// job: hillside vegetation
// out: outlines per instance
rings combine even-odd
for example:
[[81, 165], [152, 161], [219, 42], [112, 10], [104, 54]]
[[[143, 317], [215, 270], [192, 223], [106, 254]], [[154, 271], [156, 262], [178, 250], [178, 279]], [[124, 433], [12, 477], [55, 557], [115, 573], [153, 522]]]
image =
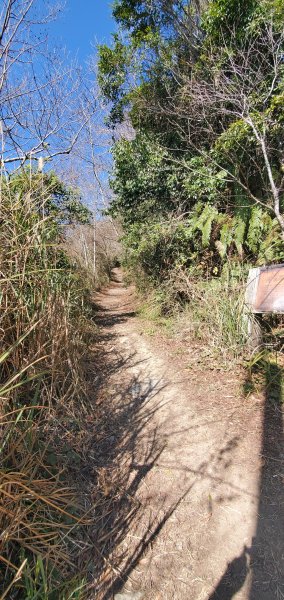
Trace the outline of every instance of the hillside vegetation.
[[236, 290], [239, 297], [250, 265], [262, 265], [284, 260], [284, 168], [283, 163], [284, 91], [283, 30], [284, 4], [282, 0], [213, 0], [209, 2], [171, 0], [167, 2], [116, 0], [113, 11], [118, 27], [111, 46], [103, 45], [99, 47], [99, 79], [103, 93], [110, 103], [109, 125], [115, 129], [118, 123], [132, 128], [132, 136], [126, 135], [117, 141], [113, 149], [114, 163], [112, 186], [115, 196], [109, 213], [122, 220], [126, 261], [140, 285], [157, 287], [164, 311], [177, 302], [204, 299], [204, 283], [209, 282], [213, 299], [226, 288], [221, 304]]
[[[4, 0], [0, 13], [0, 240], [0, 400], [0, 600], [77, 600], [90, 597], [105, 586], [105, 579], [122, 578], [110, 562], [115, 545], [119, 546], [137, 508], [129, 508], [143, 474], [135, 476], [128, 491], [128, 468], [122, 460], [126, 421], [130, 442], [141, 427], [136, 412], [143, 402], [135, 376], [117, 412], [116, 404], [122, 380], [109, 392], [109, 377], [128, 364], [119, 353], [111, 358], [118, 339], [106, 330], [118, 319], [130, 318], [133, 313], [118, 315], [101, 306], [101, 337], [97, 334], [91, 297], [92, 289], [107, 282], [120, 249], [118, 238], [122, 230], [125, 266], [140, 290], [147, 292], [154, 318], [174, 315], [181, 306], [187, 310], [192, 335], [211, 341], [212, 348], [231, 361], [244, 346], [243, 291], [249, 266], [284, 261], [284, 47], [283, 40], [284, 0], [114, 0], [113, 13], [118, 28], [111, 45], [98, 46], [98, 66], [86, 74], [61, 51], [48, 49], [48, 22], [56, 16], [55, 3], [35, 0]], [[108, 147], [113, 142], [112, 200], [108, 209]], [[126, 398], [130, 397], [131, 414], [127, 416]], [[76, 184], [86, 178], [84, 192]], [[105, 345], [112, 343], [106, 360]], [[92, 213], [82, 199], [92, 203]], [[124, 289], [119, 280], [114, 289]]]
[[[95, 476], [89, 485], [87, 475], [82, 476], [87, 445], [91, 436], [88, 420], [95, 412], [90, 400], [89, 380], [94, 377], [90, 346], [94, 344], [96, 332], [90, 293], [103, 281], [107, 281], [113, 255], [108, 256], [105, 248], [101, 252], [91, 240], [88, 265], [81, 247], [76, 255], [75, 243], [81, 231], [93, 232], [98, 208], [93, 199], [104, 190], [100, 180], [100, 152], [92, 153], [94, 139], [99, 149], [105, 129], [101, 124], [101, 107], [96, 96], [96, 85], [90, 72], [82, 79], [82, 69], [61, 49], [49, 48], [49, 23], [57, 17], [59, 8], [54, 1], [43, 3], [38, 0], [3, 0], [0, 9], [0, 199], [1, 208], [0, 229], [1, 246], [0, 261], [0, 458], [0, 598], [12, 600], [78, 599], [85, 595], [86, 575], [92, 555], [93, 543], [89, 535], [89, 527], [97, 519], [96, 496], [99, 486]], [[75, 232], [72, 244], [67, 233], [68, 228]], [[92, 202], [93, 213], [85, 205]]]

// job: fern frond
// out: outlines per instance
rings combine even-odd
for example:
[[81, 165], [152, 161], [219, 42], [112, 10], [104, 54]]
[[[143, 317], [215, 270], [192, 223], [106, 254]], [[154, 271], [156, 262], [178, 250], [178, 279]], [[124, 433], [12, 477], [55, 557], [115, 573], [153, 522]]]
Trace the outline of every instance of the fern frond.
[[212, 225], [215, 219], [216, 220], [218, 216], [218, 212], [216, 208], [208, 204], [207, 204], [202, 212], [199, 216], [195, 223], [195, 228], [201, 232], [202, 236], [202, 246], [205, 247], [209, 246], [212, 229]]
[[264, 225], [263, 218], [263, 210], [258, 206], [252, 207], [250, 218], [248, 233], [246, 242], [248, 247], [251, 252], [256, 253], [258, 249]]
[[235, 219], [234, 236], [234, 242], [238, 253], [241, 258], [243, 255], [243, 246], [246, 226], [244, 221], [241, 219], [237, 218]]
[[225, 256], [227, 247], [219, 240], [218, 239], [215, 243], [215, 245], [219, 254], [221, 258], [225, 258], [223, 257]]

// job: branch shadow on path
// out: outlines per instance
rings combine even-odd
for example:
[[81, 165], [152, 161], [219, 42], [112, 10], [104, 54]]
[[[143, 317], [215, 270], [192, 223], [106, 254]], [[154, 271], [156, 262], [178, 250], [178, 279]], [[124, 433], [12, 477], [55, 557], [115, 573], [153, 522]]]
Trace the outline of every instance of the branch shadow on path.
[[283, 488], [284, 474], [283, 469], [284, 457], [283, 434], [282, 395], [282, 383], [283, 369], [275, 364], [265, 361], [262, 366], [265, 377], [265, 398], [263, 414], [263, 425], [261, 455], [261, 469], [259, 489], [259, 500], [257, 516], [256, 532], [249, 549], [245, 545], [241, 554], [229, 563], [225, 572], [208, 600], [231, 600], [244, 584], [247, 576], [250, 572], [251, 582], [250, 591], [248, 600], [281, 600], [284, 596], [284, 571], [283, 566], [284, 544], [283, 536], [284, 528], [284, 497]]
[[[101, 486], [108, 490], [101, 503], [101, 515], [97, 505], [94, 532], [95, 543], [98, 550], [96, 558], [97, 564], [93, 597], [99, 600], [109, 600], [131, 580], [140, 561], [162, 532], [168, 521], [199, 480], [210, 476], [206, 468], [218, 462], [218, 473], [222, 465], [224, 470], [231, 454], [238, 443], [238, 437], [225, 441], [225, 445], [208, 457], [206, 462], [198, 466], [196, 471], [192, 470], [193, 482], [180, 490], [172, 500], [170, 505], [161, 501], [159, 514], [152, 513], [146, 518], [135, 543], [129, 545], [129, 533], [135, 532], [143, 508], [137, 499], [137, 492], [154, 466], [160, 466], [160, 458], [166, 446], [167, 439], [155, 425], [155, 413], [161, 409], [165, 402], [163, 395], [166, 385], [163, 380], [153, 380], [147, 364], [147, 359], [143, 359], [131, 348], [121, 347], [120, 340], [123, 327], [116, 327], [128, 323], [135, 316], [130, 299], [122, 293], [120, 283], [100, 295], [96, 316], [96, 323], [100, 326], [101, 356], [99, 363], [98, 388], [107, 390], [107, 397], [102, 397], [103, 408], [99, 426], [102, 430], [96, 434], [99, 439], [96, 458], [96, 471]], [[212, 482], [218, 485], [223, 481], [222, 474]], [[175, 464], [171, 468], [182, 468]], [[208, 426], [207, 418], [203, 425]], [[169, 429], [172, 435], [176, 432]]]
[[[155, 425], [154, 415], [163, 405], [163, 391], [166, 386], [163, 380], [153, 380], [147, 366], [147, 359], [141, 359], [133, 349], [120, 349], [116, 326], [129, 322], [135, 315], [131, 301], [121, 295], [121, 287], [119, 283], [111, 291], [111, 304], [103, 301], [95, 318], [100, 327], [101, 350], [98, 354], [97, 388], [106, 390], [106, 395], [98, 395], [101, 412], [96, 409], [95, 442], [95, 456], [91, 476], [100, 492], [95, 501], [94, 540], [97, 550], [94, 558], [95, 568], [91, 576], [95, 583], [92, 589], [93, 597], [99, 600], [110, 600], [116, 592], [121, 590], [147, 550], [159, 536], [167, 522], [191, 489], [192, 485], [181, 494], [170, 507], [161, 506], [162, 518], [149, 518], [148, 526], [133, 546], [127, 548], [127, 534], [134, 530], [142, 510], [137, 497], [137, 492], [147, 476], [158, 462], [166, 445], [166, 440]], [[283, 462], [281, 396], [282, 369], [276, 365], [263, 365], [266, 376], [261, 457], [262, 463], [259, 491], [259, 504], [255, 535], [249, 548], [245, 546], [239, 556], [231, 561], [208, 600], [231, 600], [242, 588], [249, 575], [251, 584], [248, 600], [281, 600], [284, 596], [284, 578], [281, 570], [283, 557], [283, 475], [280, 471]], [[206, 463], [191, 473], [208, 477]], [[219, 452], [222, 459], [233, 450], [231, 443]], [[221, 482], [220, 477], [215, 477], [217, 483]], [[212, 464], [214, 457], [208, 457]]]
[[[92, 572], [89, 577], [94, 581], [91, 589], [92, 597], [105, 600], [112, 598], [114, 591], [123, 585], [129, 566], [129, 550], [125, 545], [126, 536], [138, 519], [141, 507], [136, 495], [147, 474], [152, 470], [165, 446], [165, 441], [155, 425], [154, 415], [163, 405], [162, 391], [167, 387], [162, 379], [153, 379], [147, 368], [147, 359], [141, 359], [134, 350], [122, 348], [117, 342], [116, 326], [128, 321], [136, 314], [128, 308], [128, 302], [119, 305], [119, 286], [117, 305], [113, 310], [111, 305], [104, 306], [103, 301], [95, 309], [95, 320], [101, 330], [98, 335], [99, 345], [95, 350], [96, 368], [96, 378], [94, 394], [95, 418], [94, 435], [90, 443], [89, 452], [93, 459], [86, 475], [94, 489], [94, 508], [93, 545], [96, 549], [92, 562]], [[147, 536], [155, 537], [164, 524], [160, 523], [157, 531], [151, 534], [145, 533], [146, 539], [141, 541], [140, 547], [135, 554], [139, 555], [150, 541]], [[115, 290], [111, 300], [116, 303]]]

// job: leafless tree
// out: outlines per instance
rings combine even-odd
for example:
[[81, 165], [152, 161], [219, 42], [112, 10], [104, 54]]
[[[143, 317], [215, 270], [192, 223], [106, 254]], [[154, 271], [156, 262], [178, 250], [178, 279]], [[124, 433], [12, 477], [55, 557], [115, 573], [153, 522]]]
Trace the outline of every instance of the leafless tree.
[[70, 63], [62, 50], [49, 50], [47, 36], [44, 32], [44, 28], [57, 14], [59, 7], [40, 0], [4, 0], [0, 15], [0, 112], [1, 158], [2, 164], [22, 165], [28, 160], [38, 160], [45, 161], [62, 154], [69, 154], [76, 143], [85, 124], [78, 117], [78, 102], [81, 80], [79, 67], [74, 63]]
[[[106, 220], [103, 216], [103, 212], [108, 208], [112, 196], [112, 192], [109, 185], [109, 179], [112, 167], [111, 149], [113, 142], [113, 132], [106, 124], [107, 109], [96, 82], [96, 75], [92, 61], [92, 66], [85, 74], [84, 81], [81, 81], [77, 117], [81, 125], [80, 135], [69, 156], [61, 157], [56, 162], [56, 169], [60, 174], [62, 179], [80, 189], [82, 198], [93, 213], [92, 238], [92, 264], [93, 272], [96, 278], [99, 272], [97, 257], [101, 260], [102, 250], [102, 234], [105, 230], [101, 224], [108, 222], [108, 236], [112, 229], [112, 238], [117, 241], [120, 236], [117, 225], [110, 217]], [[86, 244], [88, 248], [88, 256], [90, 256], [90, 233], [89, 228], [83, 228], [79, 234], [85, 239], [86, 230], [88, 233], [88, 240]], [[106, 244], [109, 248], [109, 239], [105, 239]]]
[[[180, 136], [183, 148], [195, 155], [203, 156], [208, 164], [226, 172], [228, 181], [237, 184], [254, 203], [265, 206], [277, 218], [284, 240], [284, 217], [283, 210], [284, 174], [283, 120], [279, 119], [279, 111], [283, 105], [283, 91], [281, 106], [280, 97], [283, 84], [284, 66], [284, 35], [275, 31], [271, 22], [256, 36], [251, 35], [241, 49], [236, 38], [236, 33], [232, 30], [230, 41], [224, 39], [219, 51], [207, 49], [208, 55], [206, 67], [202, 75], [189, 65], [187, 70], [184, 64], [169, 64], [177, 91], [173, 94], [169, 85], [167, 100], [159, 104], [156, 99], [152, 106], [148, 98], [140, 108], [150, 110], [157, 116], [163, 115]], [[231, 148], [227, 152], [224, 160], [220, 160], [220, 154], [211, 149], [231, 131]], [[279, 105], [271, 103], [273, 97], [279, 93]], [[239, 131], [243, 130], [243, 135], [233, 135], [232, 127]]]
[[[227, 174], [230, 180], [237, 183], [254, 202], [268, 207], [274, 214], [278, 221], [284, 239], [284, 217], [281, 211], [284, 179], [282, 167], [284, 156], [277, 110], [270, 109], [270, 100], [275, 94], [283, 75], [283, 36], [275, 34], [269, 25], [264, 31], [261, 39], [252, 39], [244, 50], [234, 53], [224, 46], [225, 64], [223, 68], [213, 70], [214, 75], [211, 80], [198, 81], [194, 78], [182, 88], [182, 94], [190, 100], [191, 108], [187, 115], [187, 141], [202, 153], [207, 152], [198, 145], [197, 134], [205, 133], [207, 140], [214, 140], [214, 136], [219, 136], [221, 131], [226, 131], [231, 124], [243, 125], [244, 136], [234, 136], [234, 152], [227, 152]], [[252, 169], [236, 169], [236, 153], [243, 154], [251, 165]], [[256, 188], [250, 172], [256, 173], [261, 185]], [[247, 146], [249, 136], [256, 151], [249, 152]], [[217, 160], [211, 155], [211, 160]]]

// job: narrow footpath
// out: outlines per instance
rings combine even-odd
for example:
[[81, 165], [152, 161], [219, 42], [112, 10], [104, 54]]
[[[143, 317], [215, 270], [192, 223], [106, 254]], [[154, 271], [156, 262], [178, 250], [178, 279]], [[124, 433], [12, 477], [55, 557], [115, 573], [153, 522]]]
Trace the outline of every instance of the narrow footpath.
[[[146, 334], [144, 324], [135, 314], [136, 299], [134, 289], [123, 285], [121, 273], [117, 268], [111, 285], [97, 295], [98, 316], [106, 357], [106, 369], [103, 379], [106, 394], [115, 399], [113, 436], [120, 435], [117, 459], [126, 469], [125, 495], [132, 503], [132, 511], [124, 521], [124, 525], [109, 559], [110, 565], [116, 565], [111, 587], [100, 596], [120, 600], [250, 600], [271, 600], [284, 598], [283, 575], [283, 545], [281, 523], [283, 516], [283, 479], [279, 479], [280, 461], [279, 445], [282, 435], [282, 418], [278, 414], [278, 421], [267, 435], [263, 431], [264, 395], [244, 397], [240, 375], [230, 372], [191, 370], [181, 356], [171, 351], [171, 340], [162, 341]], [[267, 449], [271, 457], [263, 456]], [[113, 523], [114, 532], [119, 528]]]

